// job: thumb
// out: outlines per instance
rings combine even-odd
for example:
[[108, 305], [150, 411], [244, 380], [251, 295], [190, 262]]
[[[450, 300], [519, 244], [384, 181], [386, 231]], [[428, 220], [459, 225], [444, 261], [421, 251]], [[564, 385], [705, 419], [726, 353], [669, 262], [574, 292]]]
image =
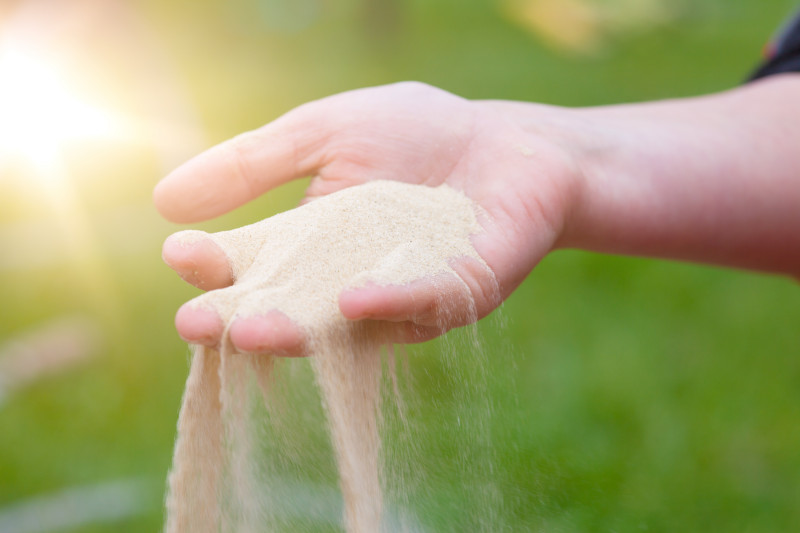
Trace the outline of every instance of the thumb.
[[180, 166], [159, 182], [154, 191], [154, 202], [159, 212], [166, 218], [174, 222], [187, 223], [205, 220], [225, 213], [288, 181], [316, 173], [324, 161], [324, 146], [331, 134], [336, 131], [329, 120], [325, 120], [328, 106], [318, 101], [297, 108], [259, 129], [242, 134], [211, 148]]

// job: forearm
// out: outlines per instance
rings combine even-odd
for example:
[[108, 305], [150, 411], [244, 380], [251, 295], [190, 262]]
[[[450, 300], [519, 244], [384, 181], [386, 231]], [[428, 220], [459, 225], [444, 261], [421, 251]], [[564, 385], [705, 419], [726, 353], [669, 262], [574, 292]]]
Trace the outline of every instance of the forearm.
[[605, 252], [671, 258], [800, 275], [800, 75], [779, 76], [731, 91], [705, 97], [652, 103], [554, 111], [537, 107], [538, 121], [525, 122], [525, 113], [517, 113], [522, 127], [539, 135], [550, 133], [573, 152], [580, 170], [571, 209], [566, 213], [559, 247], [573, 247]]

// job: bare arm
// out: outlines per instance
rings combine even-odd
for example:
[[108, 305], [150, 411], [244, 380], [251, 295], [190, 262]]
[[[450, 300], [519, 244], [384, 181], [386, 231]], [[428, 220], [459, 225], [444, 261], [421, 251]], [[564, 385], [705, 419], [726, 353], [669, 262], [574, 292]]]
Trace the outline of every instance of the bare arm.
[[[556, 111], [549, 126], [574, 153], [584, 175], [556, 246], [580, 248], [609, 253], [644, 255], [717, 264], [800, 276], [800, 75], [791, 74], [772, 77], [731, 91], [702, 97], [651, 103]], [[526, 130], [542, 135], [539, 105], [526, 110], [525, 104], [493, 104], [508, 109]]]
[[[800, 272], [800, 75], [789, 73], [716, 95], [670, 101], [580, 109], [569, 109], [525, 103], [467, 100], [422, 84], [409, 83], [348, 92], [301, 106], [264, 127], [221, 144], [182, 166], [161, 182], [155, 192], [156, 206], [169, 219], [189, 223], [219, 215], [291, 179], [314, 175], [306, 194], [307, 200], [374, 179], [392, 179], [435, 186], [444, 182], [462, 191], [485, 209], [484, 232], [474, 237], [475, 248], [495, 274], [503, 299], [511, 293], [547, 252], [564, 247], [695, 261], [798, 276]], [[426, 295], [430, 287], [421, 282], [412, 286], [361, 288], [343, 291], [339, 301], [341, 313], [353, 320], [368, 318], [428, 328], [438, 315]], [[210, 238], [188, 245], [166, 240], [163, 258], [187, 280], [203, 289], [221, 288], [233, 282], [225, 253]], [[214, 344], [224, 330], [216, 316], [203, 316], [185, 305], [176, 320], [179, 332], [189, 341]], [[283, 324], [280, 329], [291, 333], [283, 343], [264, 333], [277, 328], [263, 316], [233, 343], [250, 351], [301, 345], [301, 333]], [[465, 266], [457, 271], [472, 292], [479, 316], [487, 315], [499, 302], [493, 295], [494, 280]], [[438, 329], [417, 341], [443, 332]], [[445, 329], [463, 324], [447, 323]]]

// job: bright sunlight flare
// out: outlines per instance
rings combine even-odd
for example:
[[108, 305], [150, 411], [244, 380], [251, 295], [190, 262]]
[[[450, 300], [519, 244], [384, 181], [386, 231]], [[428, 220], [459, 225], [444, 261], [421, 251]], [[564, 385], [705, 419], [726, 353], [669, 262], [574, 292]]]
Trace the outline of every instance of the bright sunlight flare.
[[113, 123], [111, 115], [76, 96], [65, 78], [53, 67], [25, 50], [8, 46], [0, 49], [0, 162], [6, 158], [14, 159], [21, 158], [27, 163], [47, 168], [58, 157], [64, 145], [73, 141], [104, 137], [112, 133]]

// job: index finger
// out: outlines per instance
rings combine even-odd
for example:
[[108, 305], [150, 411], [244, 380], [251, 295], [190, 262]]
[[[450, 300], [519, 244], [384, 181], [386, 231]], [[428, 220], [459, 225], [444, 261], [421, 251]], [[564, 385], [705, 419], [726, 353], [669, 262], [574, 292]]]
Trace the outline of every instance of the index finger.
[[159, 212], [170, 221], [182, 223], [198, 222], [223, 214], [288, 181], [315, 173], [321, 164], [321, 146], [327, 140], [329, 130], [314, 112], [313, 103], [297, 108], [259, 129], [242, 134], [211, 148], [180, 166], [159, 182], [154, 191], [154, 202]]

